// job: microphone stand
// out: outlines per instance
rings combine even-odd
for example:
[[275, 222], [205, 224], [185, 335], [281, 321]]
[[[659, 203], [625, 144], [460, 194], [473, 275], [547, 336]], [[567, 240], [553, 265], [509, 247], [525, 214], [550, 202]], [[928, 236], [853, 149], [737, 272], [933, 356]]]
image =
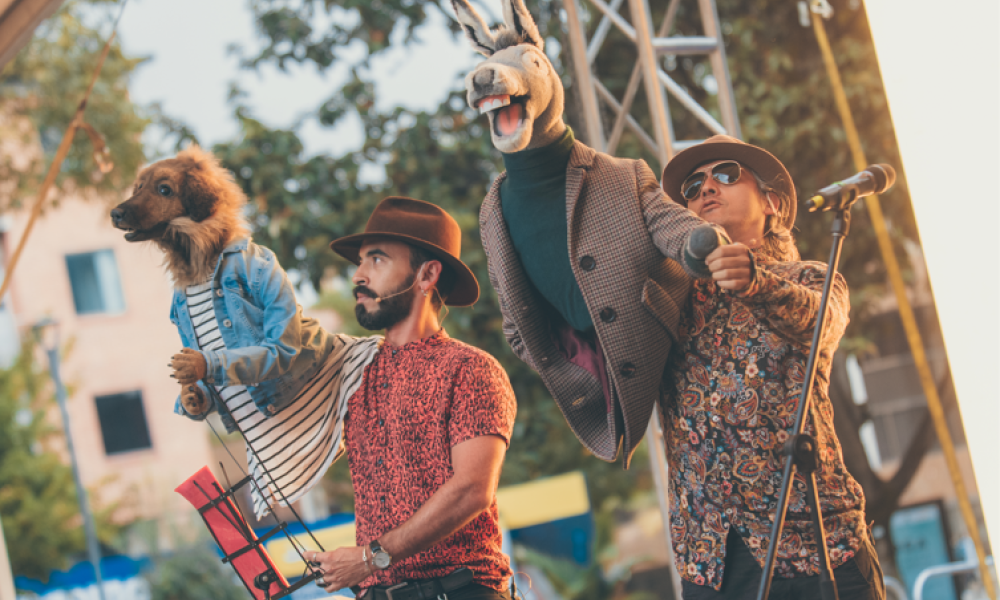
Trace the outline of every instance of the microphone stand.
[[826, 546], [826, 535], [822, 518], [816, 484], [815, 471], [818, 467], [818, 450], [815, 438], [804, 433], [805, 417], [808, 413], [811, 389], [815, 379], [817, 358], [821, 338], [826, 320], [827, 306], [832, 285], [837, 270], [844, 239], [849, 234], [851, 201], [835, 212], [835, 217], [831, 227], [833, 241], [806, 369], [806, 375], [798, 407], [793, 433], [786, 442], [783, 452], [786, 458], [783, 471], [783, 480], [766, 559], [758, 593], [757, 600], [766, 600], [769, 595], [775, 560], [796, 468], [805, 477], [807, 488], [807, 499], [817, 540], [817, 552], [820, 564], [819, 583], [821, 600], [839, 600], [835, 581]]

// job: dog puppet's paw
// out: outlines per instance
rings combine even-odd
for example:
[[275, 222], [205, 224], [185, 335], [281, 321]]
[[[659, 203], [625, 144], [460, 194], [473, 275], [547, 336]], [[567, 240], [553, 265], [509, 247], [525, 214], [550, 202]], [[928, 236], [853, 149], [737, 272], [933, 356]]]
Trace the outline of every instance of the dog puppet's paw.
[[208, 401], [199, 387], [195, 385], [182, 386], [181, 399], [181, 403], [184, 409], [191, 415], [200, 415], [206, 412], [208, 408]]

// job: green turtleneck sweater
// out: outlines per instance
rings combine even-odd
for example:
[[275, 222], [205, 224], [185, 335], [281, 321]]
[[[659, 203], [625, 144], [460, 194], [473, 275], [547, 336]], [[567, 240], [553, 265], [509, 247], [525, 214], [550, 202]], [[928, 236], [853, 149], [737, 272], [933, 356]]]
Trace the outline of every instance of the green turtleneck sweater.
[[502, 155], [508, 176], [500, 186], [502, 212], [512, 240], [528, 278], [547, 301], [554, 306], [569, 324], [579, 332], [593, 328], [593, 322], [571, 267], [568, 246], [566, 199], [566, 172], [574, 141], [573, 132], [567, 127], [566, 134], [548, 146]]

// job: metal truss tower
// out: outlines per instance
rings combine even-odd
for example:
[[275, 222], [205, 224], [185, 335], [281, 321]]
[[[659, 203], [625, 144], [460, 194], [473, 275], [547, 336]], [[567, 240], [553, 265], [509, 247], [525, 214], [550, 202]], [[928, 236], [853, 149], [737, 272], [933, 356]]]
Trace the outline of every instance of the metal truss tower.
[[[721, 34], [721, 28], [714, 0], [697, 0], [704, 35], [683, 37], [669, 35], [681, 0], [671, 0], [655, 33], [648, 0], [628, 0], [630, 22], [619, 13], [625, 0], [564, 0], [575, 79], [580, 91], [586, 135], [585, 142], [595, 149], [614, 155], [626, 126], [658, 158], [660, 171], [674, 154], [703, 140], [679, 140], [674, 136], [673, 118], [695, 118], [713, 134], [727, 134], [740, 139], [741, 135]], [[662, 57], [671, 56], [708, 56], [717, 89], [717, 101], [721, 122], [702, 106], [662, 68]], [[599, 79], [593, 64], [612, 26], [635, 44], [637, 58], [623, 97], [619, 100]], [[646, 434], [652, 469], [657, 488], [667, 550], [672, 562], [673, 556], [670, 535], [668, 472], [662, 425], [655, 409]], [[645, 131], [630, 113], [641, 83], [645, 89], [652, 132]], [[580, 16], [580, 3], [586, 4], [591, 16], [599, 16], [600, 20], [590, 40], [586, 40]], [[672, 568], [674, 598], [681, 598], [680, 577]], [[609, 130], [602, 121], [602, 114], [613, 115], [614, 121]], [[684, 110], [671, 115], [670, 102], [675, 102]]]
[[[564, 0], [575, 80], [579, 86], [589, 146], [614, 156], [625, 127], [629, 128], [659, 160], [661, 169], [675, 153], [703, 140], [677, 140], [671, 119], [681, 116], [671, 114], [670, 103], [674, 102], [715, 134], [726, 134], [740, 138], [740, 130], [722, 41], [720, 24], [714, 0], [697, 0], [703, 29], [702, 36], [668, 36], [681, 0], [671, 0], [655, 34], [648, 0], [628, 0], [630, 22], [619, 13], [625, 0]], [[693, 56], [708, 56], [717, 89], [717, 99], [721, 122], [702, 106], [661, 67], [661, 58], [668, 56]], [[637, 58], [623, 98], [617, 99], [594, 71], [594, 62], [612, 26], [636, 45]], [[630, 114], [640, 83], [645, 87], [652, 131], [646, 132]], [[580, 17], [580, 3], [585, 3], [591, 16], [601, 16], [591, 40], [586, 40]], [[603, 114], [614, 114], [614, 122], [609, 131], [602, 122], [602, 102], [606, 109]]]

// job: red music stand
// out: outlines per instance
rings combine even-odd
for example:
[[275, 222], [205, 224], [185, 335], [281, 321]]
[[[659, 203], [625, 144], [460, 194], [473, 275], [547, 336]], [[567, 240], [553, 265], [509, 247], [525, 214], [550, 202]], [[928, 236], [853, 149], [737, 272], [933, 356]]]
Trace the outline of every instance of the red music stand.
[[291, 586], [274, 565], [263, 544], [280, 531], [291, 539], [286, 529], [286, 523], [282, 522], [258, 539], [235, 502], [234, 495], [239, 488], [251, 481], [249, 475], [230, 488], [224, 490], [207, 465], [175, 489], [198, 510], [224, 555], [222, 562], [231, 564], [251, 595], [257, 600], [279, 600], [319, 577], [321, 573], [307, 564], [305, 576]]

